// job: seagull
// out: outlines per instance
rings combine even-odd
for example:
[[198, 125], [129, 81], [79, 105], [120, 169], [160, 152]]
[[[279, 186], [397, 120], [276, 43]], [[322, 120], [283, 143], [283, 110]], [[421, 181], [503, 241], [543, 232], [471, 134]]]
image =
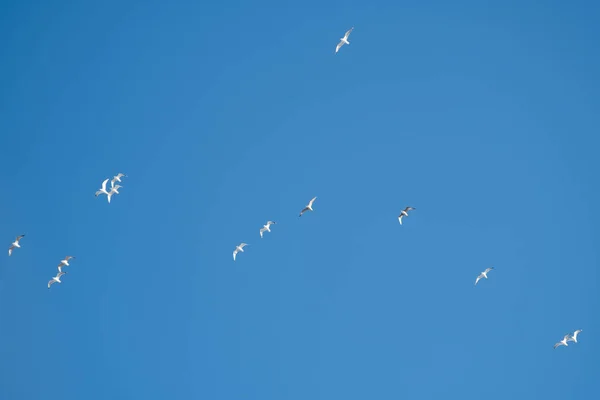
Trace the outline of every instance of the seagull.
[[259, 230], [261, 238], [263, 238], [263, 233], [266, 231], [271, 232], [270, 229], [270, 225], [275, 224], [277, 222], [269, 221]]
[[121, 178], [123, 177], [127, 177], [126, 175], [122, 173], [118, 173], [116, 176], [115, 175], [111, 181], [111, 187], [113, 187], [115, 186], [115, 182], [121, 182]]
[[582, 332], [581, 328], [580, 330], [576, 330], [573, 334], [567, 341], [572, 341], [576, 343], [577, 343], [577, 335]]
[[118, 189], [122, 187], [119, 185], [115, 185], [117, 186], [112, 187], [110, 192], [107, 193], [108, 204], [109, 203], [110, 203], [112, 195], [116, 193], [117, 194], [119, 194]]
[[415, 208], [411, 207], [406, 207], [405, 209], [401, 211], [400, 215], [398, 217], [399, 222], [402, 226], [402, 219], [404, 216], [408, 216], [408, 211], [415, 210], [416, 210]]
[[109, 181], [108, 177], [106, 180], [104, 180], [101, 187], [95, 194], [96, 197], [101, 194], [105, 194], [108, 195], [109, 193], [106, 189], [107, 182]]
[[475, 285], [477, 285], [478, 281], [482, 278], [488, 278], [487, 275], [490, 271], [494, 269], [494, 267], [489, 267], [491, 268], [488, 268], [478, 276], [476, 280]]
[[354, 27], [353, 27], [345, 33], [344, 37], [340, 39], [340, 41], [336, 47], [335, 53], [338, 53], [339, 49], [345, 44], [350, 44], [348, 40], [347, 40]]
[[10, 257], [14, 248], [20, 248], [19, 241], [26, 235], [20, 235], [16, 237], [16, 239], [11, 245], [8, 250], [8, 254]]
[[65, 259], [61, 260], [60, 264], [58, 266], [58, 271], [61, 272], [62, 272], [62, 268], [65, 266], [69, 266], [70, 265], [68, 261], [73, 258], [76, 258], [73, 256], [66, 256]]
[[302, 210], [299, 216], [301, 217], [302, 216], [304, 212], [309, 211], [313, 211], [312, 206], [317, 197], [316, 196], [312, 199], [311, 199], [307, 206], [303, 209]]
[[67, 273], [65, 272], [59, 271], [59, 273], [48, 282], [48, 287], [49, 289], [51, 285], [56, 282], [59, 283], [61, 283], [60, 277], [65, 274]]
[[560, 346], [563, 345], [568, 347], [568, 343], [570, 336], [569, 334], [566, 334], [563, 339], [559, 342], [555, 344], [553, 348], [555, 349]]
[[238, 252], [244, 252], [243, 247], [249, 245], [245, 243], [241, 243], [241, 244], [237, 246], [233, 252], [233, 258], [234, 262], [236, 260], [236, 256]]

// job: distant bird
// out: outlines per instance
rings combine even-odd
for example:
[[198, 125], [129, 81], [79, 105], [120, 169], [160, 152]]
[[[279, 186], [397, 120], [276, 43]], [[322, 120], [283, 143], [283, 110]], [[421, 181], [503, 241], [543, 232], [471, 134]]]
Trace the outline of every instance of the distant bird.
[[340, 41], [336, 47], [335, 53], [337, 53], [341, 47], [345, 44], [348, 44], [349, 46], [350, 42], [348, 40], [349, 35], [350, 35], [354, 28], [353, 26], [352, 28], [345, 33], [344, 37], [340, 39]]
[[58, 266], [58, 271], [61, 272], [62, 272], [62, 268], [65, 266], [69, 266], [70, 265], [68, 261], [71, 259], [76, 258], [73, 256], [66, 256], [65, 259], [61, 260], [59, 265]]
[[562, 340], [555, 344], [553, 348], [555, 349], [560, 346], [563, 345], [568, 347], [568, 343], [570, 336], [569, 334], [566, 334]]
[[299, 216], [301, 217], [306, 211], [313, 211], [312, 206], [317, 197], [316, 196], [312, 199], [311, 199], [307, 206], [303, 209], [302, 210]]
[[580, 330], [576, 330], [573, 334], [567, 341], [572, 341], [576, 343], [577, 343], [577, 338], [578, 334], [582, 332], [581, 328]]
[[233, 252], [233, 258], [234, 262], [236, 260], [236, 256], [238, 252], [244, 252], [243, 247], [247, 246], [249, 244], [243, 243], [239, 244], [241, 245], [236, 246], [235, 250]]
[[14, 248], [20, 248], [20, 246], [19, 241], [26, 235], [20, 235], [16, 237], [16, 239], [11, 245], [8, 250], [8, 254], [10, 257]]
[[402, 218], [406, 216], [407, 218], [408, 214], [408, 211], [415, 210], [416, 210], [415, 208], [411, 207], [406, 207], [405, 209], [401, 211], [400, 215], [398, 217], [399, 222], [402, 226]]
[[491, 268], [488, 268], [478, 276], [476, 280], [475, 285], [477, 285], [478, 281], [483, 278], [488, 278], [487, 274], [492, 270], [495, 268], [493, 267], [489, 267]]
[[111, 198], [113, 194], [119, 194], [118, 189], [122, 187], [119, 185], [115, 185], [117, 186], [112, 187], [110, 192], [107, 193], [108, 204], [109, 203], [111, 202]]
[[56, 282], [58, 283], [62, 283], [60, 279], [61, 276], [67, 273], [65, 272], [59, 271], [59, 273], [48, 282], [48, 287], [49, 289], [51, 285]]
[[121, 184], [121, 178], [123, 177], [127, 177], [126, 175], [122, 173], [118, 173], [116, 176], [115, 175], [111, 181], [111, 187], [113, 187], [115, 186], [115, 182], [120, 182]]
[[95, 194], [96, 197], [100, 195], [100, 194], [104, 194], [108, 195], [109, 193], [106, 189], [107, 182], [110, 180], [108, 178], [102, 182], [102, 186], [101, 187]]
[[263, 233], [266, 231], [271, 232], [270, 229], [270, 225], [275, 224], [277, 222], [269, 221], [259, 230], [261, 238], [263, 238]]

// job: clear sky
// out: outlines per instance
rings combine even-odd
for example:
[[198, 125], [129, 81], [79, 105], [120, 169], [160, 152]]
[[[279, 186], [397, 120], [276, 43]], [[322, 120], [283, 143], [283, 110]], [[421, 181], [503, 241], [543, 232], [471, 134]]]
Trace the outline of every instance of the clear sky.
[[[600, 399], [599, 213], [593, 209], [599, 204], [600, 4], [596, 1], [294, 1], [56, 1], [4, 0], [0, 17], [0, 169], [2, 177], [0, 255], [0, 400], [204, 399], [208, 400], [409, 399]], [[128, 174], [111, 203], [93, 195], [103, 180], [120, 172]], [[76, 255], [60, 285], [45, 287], [65, 255]], [[578, 343], [552, 350], [553, 344], [575, 329], [583, 329]], [[333, 54], [340, 37], [352, 26], [351, 44]], [[26, 235], [10, 258], [5, 251], [18, 234]], [[278, 222], [262, 240], [258, 231], [268, 219]], [[231, 253], [240, 241], [250, 244], [234, 263]], [[405, 205], [417, 208], [399, 225], [397, 216]], [[314, 211], [298, 218], [298, 212], [316, 195]], [[478, 273], [493, 265], [489, 278], [473, 286]]]

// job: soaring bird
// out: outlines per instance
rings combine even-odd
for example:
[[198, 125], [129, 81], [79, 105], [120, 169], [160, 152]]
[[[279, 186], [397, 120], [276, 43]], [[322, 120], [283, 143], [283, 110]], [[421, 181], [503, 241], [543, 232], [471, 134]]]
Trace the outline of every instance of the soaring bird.
[[59, 271], [59, 273], [48, 282], [48, 287], [49, 289], [51, 285], [56, 282], [59, 283], [61, 283], [60, 277], [65, 274], [67, 273], [65, 272]]
[[415, 210], [416, 210], [415, 208], [411, 207], [406, 207], [405, 209], [401, 211], [400, 215], [398, 217], [399, 222], [402, 226], [402, 218], [406, 216], [407, 218], [408, 214], [408, 211]]
[[20, 235], [16, 237], [16, 239], [11, 245], [8, 250], [8, 254], [10, 257], [14, 248], [20, 248], [20, 246], [19, 241], [26, 235]]
[[576, 330], [570, 337], [567, 341], [572, 341], [576, 343], [577, 343], [577, 338], [578, 334], [582, 332], [581, 328], [580, 330]]
[[495, 268], [493, 267], [489, 267], [491, 268], [488, 268], [478, 276], [476, 280], [475, 285], [477, 285], [478, 281], [483, 278], [488, 278], [487, 274], [492, 270]]
[[233, 258], [234, 262], [236, 260], [236, 256], [238, 252], [244, 252], [243, 247], [247, 246], [249, 244], [243, 243], [239, 244], [241, 245], [236, 246], [235, 250], [233, 252]]
[[313, 210], [312, 206], [317, 197], [316, 196], [312, 199], [311, 199], [307, 206], [303, 209], [302, 210], [299, 216], [301, 217], [306, 211], [313, 211]]
[[113, 187], [115, 186], [115, 182], [120, 182], [121, 184], [121, 178], [123, 177], [127, 177], [126, 175], [122, 173], [118, 173], [116, 176], [115, 175], [111, 181], [111, 187]]
[[261, 238], [263, 238], [263, 233], [266, 231], [271, 232], [270, 229], [270, 225], [275, 224], [277, 223], [272, 221], [267, 221], [267, 223], [259, 230]]
[[555, 349], [560, 346], [563, 345], [568, 347], [568, 343], [570, 336], [569, 334], [566, 334], [563, 338], [562, 340], [555, 344], [553, 348]]
[[62, 268], [65, 266], [69, 266], [70, 265], [68, 261], [71, 259], [76, 258], [73, 256], [67, 256], [62, 260], [61, 260], [59, 265], [58, 266], [58, 271], [61, 272], [62, 272]]
[[102, 182], [102, 186], [101, 187], [95, 194], [96, 197], [101, 194], [105, 194], [108, 195], [109, 193], [106, 189], [107, 182], [110, 180], [108, 178]]
[[337, 53], [341, 47], [345, 44], [348, 44], [349, 46], [350, 42], [349, 43], [348, 38], [351, 32], [353, 31], [354, 27], [353, 27], [345, 33], [344, 37], [340, 39], [340, 41], [336, 47], [335, 53]]

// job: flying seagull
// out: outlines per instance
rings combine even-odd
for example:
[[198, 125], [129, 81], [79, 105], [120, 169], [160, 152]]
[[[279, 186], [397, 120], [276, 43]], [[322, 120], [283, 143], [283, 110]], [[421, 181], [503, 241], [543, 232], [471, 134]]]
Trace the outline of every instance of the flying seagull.
[[263, 233], [266, 231], [271, 232], [270, 229], [270, 225], [275, 224], [277, 222], [269, 221], [259, 230], [261, 238], [263, 238]]
[[8, 254], [10, 257], [14, 248], [20, 248], [19, 241], [26, 235], [20, 235], [16, 237], [16, 239], [11, 245], [8, 250]]
[[49, 289], [51, 285], [56, 282], [59, 283], [61, 283], [60, 277], [65, 274], [67, 273], [65, 272], [59, 271], [59, 273], [48, 282], [48, 287]]
[[490, 271], [494, 269], [494, 267], [489, 267], [491, 268], [488, 268], [478, 276], [476, 280], [475, 285], [477, 285], [478, 281], [483, 278], [488, 278], [487, 275]]
[[236, 256], [238, 252], [244, 252], [243, 247], [247, 246], [249, 244], [243, 243], [239, 244], [241, 245], [236, 246], [235, 250], [233, 252], [233, 258], [234, 262], [236, 260]]
[[301, 217], [306, 211], [313, 211], [312, 206], [317, 197], [316, 196], [312, 199], [311, 199], [307, 206], [303, 209], [302, 210], [299, 216]]
[[345, 33], [344, 37], [340, 39], [340, 41], [336, 47], [335, 53], [338, 53], [339, 49], [345, 44], [348, 44], [349, 46], [350, 42], [349, 43], [348, 38], [351, 32], [353, 31], [354, 27], [353, 27]]
[[576, 330], [573, 334], [567, 341], [572, 341], [576, 343], [577, 343], [577, 335], [582, 332], [581, 328], [580, 330]]
[[65, 259], [61, 260], [60, 264], [58, 266], [58, 271], [61, 272], [62, 272], [62, 268], [65, 266], [69, 266], [70, 265], [68, 261], [73, 258], [76, 258], [73, 256], [66, 256]]
[[555, 344], [553, 348], [555, 349], [560, 346], [563, 345], [568, 347], [568, 343], [570, 336], [569, 334], [566, 334], [563, 339], [559, 342]]
[[110, 192], [107, 193], [108, 204], [109, 203], [110, 203], [112, 195], [115, 194], [119, 194], [118, 189], [122, 187], [119, 185], [115, 185], [117, 186], [112, 187]]
[[123, 177], [127, 177], [126, 175], [122, 173], [118, 173], [116, 176], [115, 175], [111, 181], [111, 187], [113, 187], [115, 186], [115, 182], [120, 182], [121, 184], [121, 178]]
[[408, 211], [415, 210], [416, 210], [415, 208], [411, 207], [406, 207], [405, 209], [401, 211], [400, 215], [398, 217], [399, 222], [402, 226], [402, 219], [405, 215], [407, 218], [408, 214]]
[[109, 193], [106, 189], [107, 182], [109, 181], [108, 177], [106, 180], [104, 180], [101, 187], [95, 194], [96, 197], [100, 195], [100, 194], [104, 194], [108, 195]]

